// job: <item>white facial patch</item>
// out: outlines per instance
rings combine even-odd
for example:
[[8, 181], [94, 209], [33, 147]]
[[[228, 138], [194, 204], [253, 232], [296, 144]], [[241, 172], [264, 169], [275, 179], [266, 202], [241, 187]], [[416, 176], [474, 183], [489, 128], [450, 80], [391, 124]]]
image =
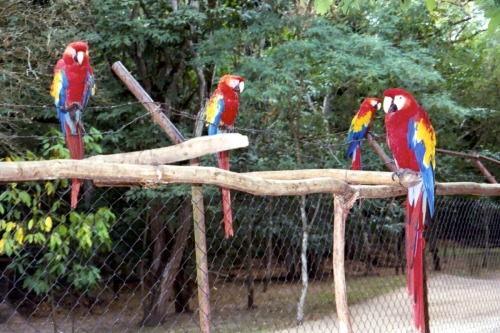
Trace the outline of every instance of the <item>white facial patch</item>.
[[384, 96], [383, 104], [383, 108], [385, 113], [388, 113], [393, 100], [391, 97], [386, 96], [385, 98]]
[[406, 103], [406, 99], [405, 97], [401, 95], [396, 95], [394, 99], [394, 104], [396, 104], [397, 108], [397, 110], [401, 110], [405, 104]]

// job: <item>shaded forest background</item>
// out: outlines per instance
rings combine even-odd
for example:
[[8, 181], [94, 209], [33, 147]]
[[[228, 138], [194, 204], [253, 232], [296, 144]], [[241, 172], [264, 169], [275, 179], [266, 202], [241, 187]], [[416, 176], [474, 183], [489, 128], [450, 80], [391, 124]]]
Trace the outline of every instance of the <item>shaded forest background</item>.
[[[410, 90], [427, 111], [436, 130], [439, 148], [481, 154], [500, 160], [499, 144], [500, 56], [499, 1], [429, 1], [405, 0], [338, 1], [232, 0], [225, 1], [83, 0], [1, 1], [0, 12], [0, 160], [31, 160], [69, 157], [49, 92], [54, 66], [69, 42], [82, 39], [89, 43], [97, 90], [84, 114], [86, 155], [118, 153], [162, 147], [172, 144], [109, 67], [118, 59], [126, 66], [186, 137], [193, 137], [196, 116], [222, 75], [230, 72], [246, 78], [235, 130], [250, 137], [249, 148], [231, 152], [231, 169], [237, 172], [316, 168], [348, 168], [351, 162], [345, 159], [347, 129], [363, 98], [378, 95], [391, 86]], [[155, 234], [154, 227], [168, 226], [162, 240], [167, 245], [189, 211], [190, 187], [127, 188], [95, 189], [88, 185], [77, 210], [69, 213], [67, 179], [41, 183], [0, 185], [0, 253], [17, 258], [9, 268], [19, 274], [19, 287], [39, 296], [52, 292], [55, 280], [85, 294], [100, 284], [106, 262], [123, 281], [133, 276], [147, 282], [147, 274], [141, 276], [134, 265], [146, 257], [151, 281], [165, 268], [152, 260], [161, 256], [164, 265], [170, 256], [157, 251], [158, 238], [146, 245], [144, 233]], [[327, 256], [331, 250], [331, 213], [329, 197], [280, 198], [282, 210], [276, 213], [268, 211], [269, 198], [256, 199], [240, 193], [235, 195], [236, 238], [225, 244], [218, 223], [221, 219], [220, 200], [205, 200], [206, 221], [215, 221], [209, 232], [211, 256], [223, 259], [213, 264], [231, 268], [244, 263], [248, 241], [260, 244], [255, 257], [263, 257], [266, 236], [284, 251], [300, 248], [302, 232], [308, 230], [310, 256]], [[401, 231], [402, 209], [398, 200], [378, 201], [354, 209], [356, 220], [347, 231], [351, 248], [362, 248], [369, 234], [379, 228], [397, 238]], [[436, 181], [486, 181], [471, 161], [438, 154]], [[379, 158], [365, 144], [364, 169], [386, 170]], [[384, 140], [383, 112], [378, 113], [372, 130]], [[472, 218], [461, 221], [480, 233], [486, 230]], [[204, 187], [205, 198], [214, 198], [220, 191], [214, 187]], [[498, 180], [500, 170], [497, 164], [484, 162]], [[193, 253], [181, 264], [194, 272]], [[446, 206], [442, 214], [459, 214], [462, 208]], [[204, 157], [201, 165], [216, 165], [215, 156]], [[448, 236], [462, 242], [462, 235]], [[496, 230], [487, 237], [499, 237]], [[463, 242], [478, 245], [481, 240]], [[288, 265], [288, 273], [297, 274]], [[244, 237], [254, 234], [253, 241]]]

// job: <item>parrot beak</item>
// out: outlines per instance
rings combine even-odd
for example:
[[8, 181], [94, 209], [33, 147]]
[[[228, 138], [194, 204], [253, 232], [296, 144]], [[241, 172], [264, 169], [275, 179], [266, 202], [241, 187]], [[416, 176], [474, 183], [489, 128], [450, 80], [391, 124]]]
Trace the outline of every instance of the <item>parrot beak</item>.
[[81, 51], [80, 51], [76, 53], [73, 59], [74, 59], [74, 61], [78, 63], [80, 65], [82, 65], [83, 59], [84, 61], [85, 53]]
[[383, 108], [386, 114], [387, 113], [393, 113], [397, 111], [397, 105], [395, 104], [393, 99], [389, 97], [385, 97], [383, 103]]
[[393, 102], [392, 102], [388, 110], [388, 112], [394, 113], [395, 112], [398, 110], [397, 107], [397, 105]]
[[244, 82], [241, 82], [233, 89], [237, 92], [241, 93], [244, 89]]

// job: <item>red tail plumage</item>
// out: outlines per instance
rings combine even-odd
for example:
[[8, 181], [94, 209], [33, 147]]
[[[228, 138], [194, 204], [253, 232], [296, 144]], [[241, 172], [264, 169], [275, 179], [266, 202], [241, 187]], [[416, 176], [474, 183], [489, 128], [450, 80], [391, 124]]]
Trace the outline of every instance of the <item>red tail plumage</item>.
[[[408, 291], [412, 300], [414, 320], [414, 326], [417, 331], [422, 333], [426, 332], [425, 321], [425, 308], [426, 297], [424, 288], [425, 288], [424, 254], [425, 242], [423, 235], [425, 210], [423, 198], [424, 193], [422, 185], [417, 185], [409, 190], [408, 199], [406, 203], [406, 223], [405, 227], [406, 237], [406, 249], [408, 284]], [[409, 194], [412, 190], [419, 187], [419, 193]], [[412, 194], [415, 197], [411, 198]]]
[[[66, 124], [66, 143], [70, 153], [70, 158], [79, 160], [83, 159], [84, 155], [84, 147], [81, 128], [80, 126], [77, 126], [77, 134], [72, 136], [70, 128]], [[71, 202], [71, 209], [75, 209], [77, 204], [79, 191], [81, 186], [82, 180], [80, 179], [72, 179]]]
[[358, 144], [353, 154], [353, 158], [351, 166], [351, 170], [360, 170], [362, 169], [361, 160], [361, 146]]
[[[233, 222], [232, 215], [231, 200], [230, 193], [230, 189], [226, 188], [221, 188], [222, 194], [223, 213], [224, 223], [225, 237], [228, 238], [234, 235], [233, 231], [232, 222]], [[229, 170], [229, 160], [228, 151], [223, 151], [218, 153], [218, 158], [219, 168], [226, 170]]]

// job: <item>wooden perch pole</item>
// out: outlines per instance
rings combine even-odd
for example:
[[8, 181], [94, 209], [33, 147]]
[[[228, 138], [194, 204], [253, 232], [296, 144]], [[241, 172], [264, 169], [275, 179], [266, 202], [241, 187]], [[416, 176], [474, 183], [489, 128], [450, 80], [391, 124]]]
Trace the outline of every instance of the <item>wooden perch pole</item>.
[[334, 280], [335, 298], [337, 313], [339, 324], [339, 331], [342, 333], [352, 333], [352, 329], [348, 305], [345, 272], [345, 221], [350, 209], [359, 196], [359, 193], [355, 192], [350, 198], [342, 195], [334, 195], [334, 219], [333, 242], [333, 266]]
[[191, 139], [176, 145], [160, 148], [134, 152], [105, 155], [97, 155], [85, 159], [86, 161], [115, 163], [132, 164], [155, 165], [170, 164], [176, 162], [194, 159], [204, 155], [213, 154], [222, 151], [246, 147], [249, 145], [248, 137], [235, 133], [230, 133], [211, 136], [205, 136]]
[[[201, 332], [206, 333], [211, 333], [211, 311], [209, 297], [208, 267], [205, 229], [204, 208], [203, 195], [200, 186], [193, 184], [192, 189], [193, 220], [194, 226], [196, 259], [197, 265], [197, 275], [200, 323]], [[161, 112], [161, 107], [157, 105], [123, 65], [119, 60], [112, 65], [112, 69], [149, 112], [154, 121], [163, 129], [174, 143], [179, 144], [184, 142], [185, 138], [171, 122], [166, 115]], [[191, 165], [198, 166], [200, 162], [199, 158], [193, 158], [190, 162]]]
[[473, 161], [474, 163], [483, 174], [489, 182], [494, 184], [498, 183], [495, 178], [488, 170], [478, 159], [474, 159]]
[[367, 133], [366, 139], [370, 145], [382, 160], [384, 164], [390, 171], [394, 172], [398, 171], [394, 161], [388, 156], [376, 141], [375, 138], [371, 132]]
[[[163, 165], [159, 166], [89, 162], [84, 160], [49, 160], [47, 161], [15, 162], [0, 162], [0, 183], [6, 183], [74, 178], [91, 179], [98, 185], [116, 186], [116, 184], [124, 184], [128, 186], [143, 186], [148, 187], [167, 184], [208, 184], [237, 190], [256, 195], [302, 195], [316, 193], [334, 193], [341, 194], [359, 192], [359, 197], [370, 198], [381, 198], [406, 195], [406, 189], [395, 180], [392, 185], [358, 185], [349, 185], [342, 176], [339, 180], [327, 175], [323, 177], [289, 180], [269, 179], [249, 174], [232, 172], [213, 167]], [[493, 184], [462, 182], [454, 183], [436, 183], [436, 195], [461, 195], [500, 196], [500, 184]], [[380, 176], [382, 184], [384, 179], [391, 179], [392, 173], [388, 172], [377, 172]], [[346, 171], [350, 173], [360, 173], [360, 171]]]
[[[439, 153], [454, 156], [465, 158], [472, 160], [473, 162], [489, 182], [494, 184], [498, 183], [493, 175], [489, 171], [481, 162], [480, 159], [493, 163], [500, 164], [500, 161], [490, 157], [475, 153], [468, 153], [458, 152], [440, 148], [436, 148], [436, 152]], [[368, 133], [366, 139], [368, 142], [383, 161], [386, 166], [395, 173], [396, 169], [395, 163], [388, 157], [380, 146], [375, 140], [381, 140], [381, 137], [376, 138], [372, 133]]]
[[392, 173], [379, 171], [356, 171], [344, 169], [306, 169], [302, 170], [265, 171], [242, 173], [244, 175], [254, 176], [267, 179], [282, 180], [297, 180], [315, 178], [331, 178], [344, 181], [350, 184], [391, 185], [389, 186], [399, 185], [410, 186], [417, 183], [420, 179], [419, 175], [408, 173], [403, 175], [401, 181], [397, 177], [393, 177]]
[[150, 114], [152, 118], [167, 134], [172, 141], [177, 144], [184, 142], [185, 138], [171, 122], [169, 118], [161, 111], [161, 106], [155, 103], [152, 99], [119, 60], [112, 65], [112, 68], [115, 73], [127, 87], [142, 104]]

